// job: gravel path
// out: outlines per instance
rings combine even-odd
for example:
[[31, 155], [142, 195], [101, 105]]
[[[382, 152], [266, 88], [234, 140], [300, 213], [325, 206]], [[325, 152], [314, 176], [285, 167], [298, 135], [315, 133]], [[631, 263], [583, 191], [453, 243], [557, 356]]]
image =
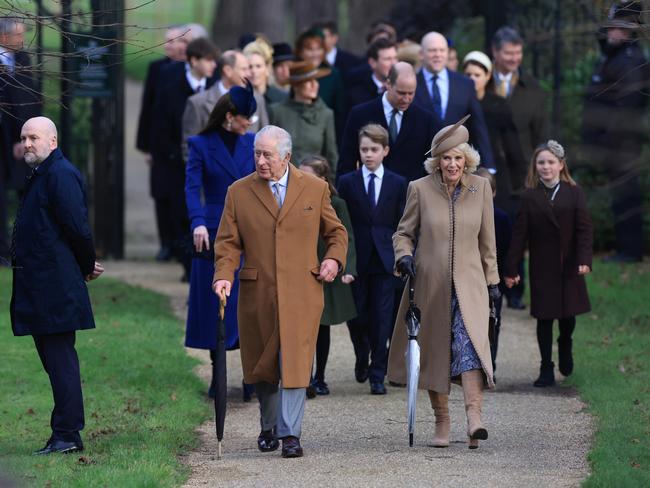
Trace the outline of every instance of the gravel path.
[[[444, 450], [426, 446], [433, 435], [433, 416], [426, 393], [420, 392], [415, 446], [409, 449], [406, 431], [406, 393], [404, 389], [389, 387], [387, 396], [370, 396], [368, 384], [356, 384], [353, 373], [354, 355], [345, 326], [333, 326], [331, 351], [326, 377], [333, 394], [307, 402], [303, 428], [304, 459], [282, 460], [278, 452], [263, 455], [255, 448], [259, 426], [257, 402], [243, 403], [241, 399], [241, 366], [238, 352], [228, 352], [229, 396], [223, 459], [216, 460], [216, 440], [213, 421], [199, 427], [200, 448], [187, 454], [183, 460], [193, 470], [186, 487], [235, 486], [239, 487], [276, 485], [301, 486], [429, 486], [462, 487], [477, 486], [512, 487], [533, 486], [556, 487], [577, 486], [590, 473], [586, 457], [593, 434], [593, 422], [573, 390], [562, 386], [548, 389], [532, 388], [538, 365], [534, 323], [526, 313], [507, 310], [503, 322], [497, 373], [498, 389], [485, 395], [483, 419], [491, 437], [477, 450], [470, 451], [466, 445], [465, 418], [461, 389], [453, 386], [450, 402], [452, 422], [451, 446]], [[154, 255], [156, 248], [152, 205], [148, 199], [146, 173], [141, 157], [131, 152], [127, 159], [127, 256], [136, 259]], [[166, 294], [180, 318], [185, 316], [187, 286], [178, 282], [181, 272], [179, 265], [132, 260], [106, 263], [107, 275]], [[187, 350], [204, 361], [196, 373], [207, 381], [210, 373], [208, 357], [203, 351]], [[129, 110], [138, 106], [138, 85], [128, 84]], [[135, 116], [128, 114], [127, 121], [132, 125]], [[135, 128], [128, 128], [127, 133], [134, 134]]]

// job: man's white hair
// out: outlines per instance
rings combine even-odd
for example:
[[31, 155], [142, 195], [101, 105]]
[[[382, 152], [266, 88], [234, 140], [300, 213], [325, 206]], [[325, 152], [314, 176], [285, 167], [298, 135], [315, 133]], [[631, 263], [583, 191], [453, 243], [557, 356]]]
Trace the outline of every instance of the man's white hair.
[[187, 31], [187, 35], [190, 41], [200, 38], [209, 38], [208, 32], [203, 25], [195, 23], [189, 23], [182, 26], [183, 32]]
[[267, 135], [276, 139], [277, 149], [281, 159], [283, 159], [292, 152], [292, 143], [291, 136], [287, 131], [280, 127], [272, 125], [267, 125], [258, 131], [255, 137], [254, 143], [256, 144], [259, 137]]

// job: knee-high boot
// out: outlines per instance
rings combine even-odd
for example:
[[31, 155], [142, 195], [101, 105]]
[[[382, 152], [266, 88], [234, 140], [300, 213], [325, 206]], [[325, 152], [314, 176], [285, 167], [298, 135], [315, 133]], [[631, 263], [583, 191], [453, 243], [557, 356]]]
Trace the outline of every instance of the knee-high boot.
[[481, 370], [472, 370], [462, 373], [462, 377], [461, 375], [468, 426], [469, 449], [473, 449], [478, 448], [478, 440], [486, 440], [488, 437], [488, 431], [483, 427], [481, 419], [481, 414], [483, 395], [483, 388], [484, 382]]
[[434, 409], [435, 417], [435, 432], [432, 444], [433, 447], [443, 448], [449, 446], [450, 424], [450, 419], [448, 405], [448, 395], [429, 390], [428, 392], [432, 408]]

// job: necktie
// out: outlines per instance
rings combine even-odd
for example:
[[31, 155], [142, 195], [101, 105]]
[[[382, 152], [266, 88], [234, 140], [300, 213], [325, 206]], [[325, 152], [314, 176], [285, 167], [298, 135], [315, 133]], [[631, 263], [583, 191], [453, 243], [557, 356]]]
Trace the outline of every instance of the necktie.
[[437, 83], [438, 75], [434, 74], [432, 78], [432, 101], [435, 113], [437, 114], [439, 118], [442, 118], [442, 102], [440, 92]]
[[396, 141], [398, 134], [397, 122], [396, 118], [398, 113], [398, 109], [393, 109], [390, 119], [389, 126], [389, 131], [390, 143], [392, 144]]
[[203, 85], [198, 85], [195, 91], [195, 93], [201, 93], [203, 90]]
[[368, 188], [367, 193], [370, 204], [372, 209], [374, 209], [376, 205], [375, 190], [375, 180], [376, 176], [374, 173], [370, 173], [369, 176]]
[[508, 82], [506, 78], [504, 77], [500, 77], [499, 79], [499, 83], [497, 89], [497, 95], [503, 98], [506, 98], [508, 94]]
[[279, 208], [282, 208], [282, 204], [283, 204], [282, 200], [282, 196], [280, 190], [280, 184], [281, 183], [277, 182], [273, 184], [273, 193], [276, 200]]

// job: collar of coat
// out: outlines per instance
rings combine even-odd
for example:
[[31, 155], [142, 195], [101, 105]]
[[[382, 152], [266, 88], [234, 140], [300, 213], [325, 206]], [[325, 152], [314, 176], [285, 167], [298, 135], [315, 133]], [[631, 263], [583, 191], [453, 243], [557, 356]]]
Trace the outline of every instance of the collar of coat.
[[[442, 178], [441, 171], [437, 168], [431, 175], [437, 187], [446, 195], [448, 195], [447, 185]], [[465, 192], [470, 186], [468, 173], [463, 172], [459, 184], [461, 187], [461, 194]]]
[[279, 222], [284, 218], [291, 209], [304, 189], [306, 184], [304, 173], [295, 167], [293, 164], [289, 163], [289, 174], [286, 192], [282, 207], [280, 210], [276, 201], [268, 184], [268, 180], [262, 178], [256, 173], [252, 174], [250, 187], [255, 195], [269, 212]]

